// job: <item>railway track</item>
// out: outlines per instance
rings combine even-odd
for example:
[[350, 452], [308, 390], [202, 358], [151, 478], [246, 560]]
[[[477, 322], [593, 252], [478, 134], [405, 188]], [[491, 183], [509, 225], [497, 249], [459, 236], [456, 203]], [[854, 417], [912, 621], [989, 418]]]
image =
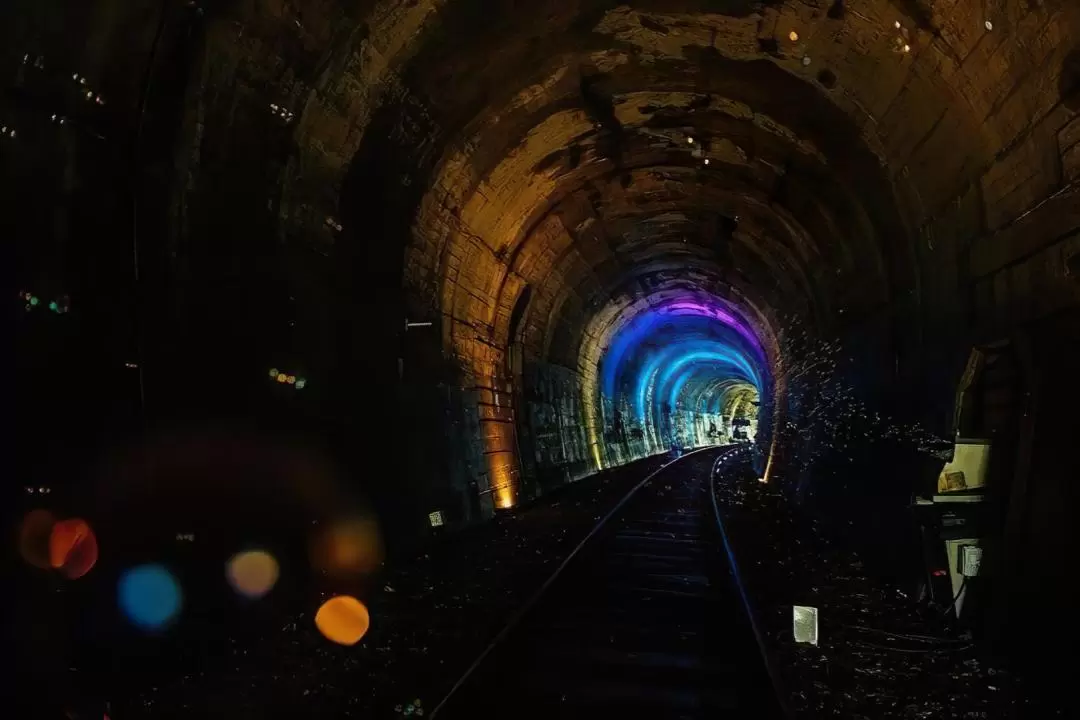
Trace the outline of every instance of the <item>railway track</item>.
[[592, 718], [599, 717], [686, 718], [778, 718], [783, 716], [734, 576], [711, 495], [711, 484], [716, 466], [746, 450], [737, 447], [700, 449], [661, 468], [644, 479], [600, 522], [468, 670], [434, 711], [437, 718]]

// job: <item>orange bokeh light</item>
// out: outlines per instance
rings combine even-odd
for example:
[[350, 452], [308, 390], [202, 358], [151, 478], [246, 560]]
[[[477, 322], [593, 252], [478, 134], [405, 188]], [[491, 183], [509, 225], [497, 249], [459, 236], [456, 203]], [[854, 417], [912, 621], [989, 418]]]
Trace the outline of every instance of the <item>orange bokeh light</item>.
[[344, 576], [372, 572], [382, 560], [382, 545], [377, 526], [373, 519], [358, 518], [334, 523], [315, 536], [312, 546], [312, 562], [315, 567], [337, 576]]
[[253, 599], [261, 597], [270, 591], [275, 585], [279, 575], [279, 566], [277, 560], [270, 554], [264, 551], [255, 550], [238, 553], [231, 558], [227, 565], [226, 574], [231, 586], [240, 594]]
[[31, 511], [25, 516], [20, 526], [19, 535], [19, 547], [22, 558], [32, 566], [42, 569], [51, 569], [50, 554], [50, 537], [56, 520], [51, 512], [41, 509]]
[[58, 569], [69, 579], [77, 579], [87, 574], [96, 563], [98, 556], [98, 547], [96, 538], [88, 523], [81, 519], [76, 518], [58, 522], [53, 525], [49, 540], [49, 555], [51, 567]]
[[369, 629], [370, 617], [368, 610], [359, 600], [350, 596], [335, 596], [326, 601], [318, 610], [315, 617], [316, 627], [327, 639], [338, 644], [350, 646], [360, 641]]

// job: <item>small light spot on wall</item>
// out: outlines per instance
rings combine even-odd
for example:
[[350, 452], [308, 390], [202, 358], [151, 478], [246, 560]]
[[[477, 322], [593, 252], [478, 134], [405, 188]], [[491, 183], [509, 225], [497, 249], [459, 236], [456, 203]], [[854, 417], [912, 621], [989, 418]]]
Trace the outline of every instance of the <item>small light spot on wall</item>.
[[789, 34], [789, 38], [791, 42], [798, 42], [800, 36], [799, 35], [795, 30], [792, 30]]

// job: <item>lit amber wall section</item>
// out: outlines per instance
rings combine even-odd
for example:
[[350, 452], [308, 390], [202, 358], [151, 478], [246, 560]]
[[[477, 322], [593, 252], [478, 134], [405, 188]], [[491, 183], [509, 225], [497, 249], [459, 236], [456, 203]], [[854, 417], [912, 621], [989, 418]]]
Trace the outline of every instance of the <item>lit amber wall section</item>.
[[511, 508], [517, 503], [520, 474], [520, 468], [517, 456], [517, 444], [514, 424], [515, 420], [510, 383], [503, 380], [493, 380], [490, 386], [477, 388], [481, 438], [484, 455], [488, 471], [490, 487], [495, 507], [502, 509]]

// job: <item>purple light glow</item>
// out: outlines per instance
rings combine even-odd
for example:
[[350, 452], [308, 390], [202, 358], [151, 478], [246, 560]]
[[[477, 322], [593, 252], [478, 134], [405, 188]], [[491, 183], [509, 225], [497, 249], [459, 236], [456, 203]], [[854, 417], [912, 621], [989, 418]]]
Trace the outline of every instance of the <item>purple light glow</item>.
[[747, 325], [745, 320], [714, 305], [707, 305], [699, 302], [676, 301], [653, 308], [655, 311], [667, 314], [672, 314], [711, 317], [719, 320], [734, 330], [763, 358], [765, 357], [764, 349], [758, 336]]

